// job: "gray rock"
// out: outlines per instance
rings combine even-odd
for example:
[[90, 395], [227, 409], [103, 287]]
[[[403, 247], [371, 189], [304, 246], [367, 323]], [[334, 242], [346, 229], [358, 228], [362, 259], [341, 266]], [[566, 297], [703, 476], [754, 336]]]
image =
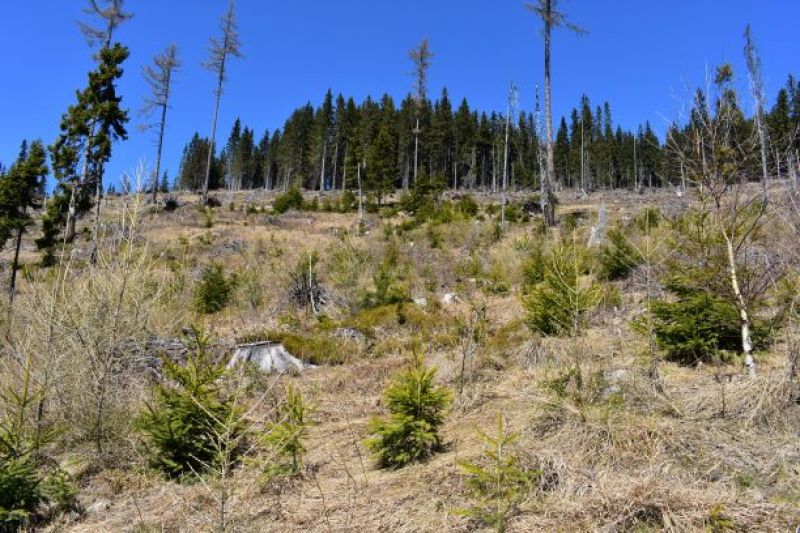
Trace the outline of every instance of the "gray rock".
[[96, 515], [104, 513], [111, 508], [111, 502], [105, 499], [101, 499], [94, 502], [86, 507], [86, 513], [90, 515]]

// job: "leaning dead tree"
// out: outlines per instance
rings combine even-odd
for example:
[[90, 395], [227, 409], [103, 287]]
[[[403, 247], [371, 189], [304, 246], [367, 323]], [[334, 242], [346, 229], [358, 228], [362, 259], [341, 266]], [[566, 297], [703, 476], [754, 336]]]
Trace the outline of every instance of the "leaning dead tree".
[[[431, 60], [434, 55], [430, 50], [429, 46], [428, 39], [424, 38], [419, 45], [409, 52], [409, 57], [414, 64], [415, 85], [416, 123], [414, 130], [413, 130], [415, 142], [414, 153], [414, 182], [417, 183], [418, 171], [419, 137], [420, 131], [420, 116], [422, 108], [426, 104], [427, 92], [427, 72], [430, 67]], [[404, 188], [408, 188], [407, 179], [404, 184]]]
[[552, 190], [555, 173], [554, 148], [551, 97], [552, 90], [551, 77], [551, 42], [552, 30], [562, 26], [578, 34], [584, 34], [585, 30], [568, 21], [564, 13], [558, 10], [559, 0], [538, 0], [534, 2], [526, 4], [527, 8], [536, 14], [543, 21], [544, 47], [545, 114], [547, 155], [546, 162], [546, 173], [541, 177], [542, 183], [542, 191], [541, 206], [547, 225], [555, 225], [555, 211], [554, 194]]
[[152, 186], [152, 200], [154, 204], [157, 200], [158, 184], [160, 174], [163, 144], [166, 122], [166, 118], [174, 73], [179, 69], [180, 63], [177, 53], [177, 46], [173, 43], [165, 51], [154, 58], [152, 66], [148, 65], [143, 68], [143, 75], [151, 90], [151, 95], [146, 98], [142, 111], [143, 116], [150, 116], [155, 112], [159, 112], [159, 118], [157, 122], [143, 125], [143, 128], [157, 132], [157, 154], [155, 171], [153, 175]]
[[215, 150], [215, 141], [218, 117], [219, 107], [225, 81], [227, 81], [227, 61], [232, 57], [242, 57], [235, 11], [235, 1], [231, 0], [227, 10], [221, 21], [221, 38], [211, 38], [209, 48], [209, 57], [204, 66], [209, 70], [215, 73], [217, 78], [217, 86], [214, 93], [215, 99], [211, 137], [209, 147], [206, 170], [203, 188], [202, 201], [203, 205], [207, 204], [209, 183], [213, 158]]

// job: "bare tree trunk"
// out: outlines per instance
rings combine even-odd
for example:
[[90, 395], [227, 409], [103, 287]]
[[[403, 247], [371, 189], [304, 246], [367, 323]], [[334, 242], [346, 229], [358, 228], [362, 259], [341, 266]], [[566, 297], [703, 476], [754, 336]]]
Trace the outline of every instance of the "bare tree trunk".
[[510, 121], [511, 105], [509, 101], [507, 108], [507, 112], [505, 128], [504, 155], [503, 166], [502, 198], [501, 205], [501, 228], [505, 228], [505, 214], [507, 197], [508, 177], [508, 165], [509, 133]]
[[102, 201], [101, 203], [102, 195], [102, 176], [103, 174], [102, 167], [96, 179], [95, 204], [95, 210], [93, 223], [92, 242], [92, 250], [90, 256], [91, 265], [96, 263], [99, 241], [98, 243], [99, 223]]
[[347, 145], [345, 146], [344, 161], [344, 165], [343, 176], [341, 184], [341, 191], [344, 193], [346, 189], [347, 177], [347, 161], [349, 146]]
[[324, 192], [325, 180], [325, 174], [327, 154], [327, 142], [323, 142], [323, 147], [322, 161], [321, 165], [320, 180], [319, 192], [322, 193]]
[[164, 99], [161, 112], [161, 118], [159, 130], [159, 137], [155, 172], [152, 185], [152, 200], [155, 205], [157, 202], [158, 184], [160, 176], [160, 170], [161, 166], [166, 116], [168, 105], [171, 71], [167, 72], [167, 78], [165, 88]]
[[414, 130], [415, 140], [414, 163], [414, 175], [413, 173], [414, 180], [414, 184], [418, 183], [417, 182], [418, 176], [418, 159], [419, 137], [419, 118], [416, 119], [416, 126]]
[[547, 138], [547, 172], [542, 181], [542, 193], [543, 213], [546, 224], [551, 226], [555, 224], [555, 212], [552, 194], [552, 181], [555, 177], [553, 132], [551, 96], [551, 41], [552, 19], [552, 0], [546, 0], [544, 23], [544, 40], [545, 44], [544, 57], [546, 134]]
[[333, 168], [332, 182], [331, 187], [331, 191], [336, 191], [336, 183], [338, 166], [338, 162], [339, 142], [337, 138], [334, 155]]
[[11, 308], [13, 305], [16, 289], [16, 277], [18, 269], [18, 262], [23, 233], [23, 229], [21, 226], [17, 231], [14, 255], [12, 263], [12, 269], [9, 287], [9, 307]]
[[737, 301], [740, 318], [742, 349], [745, 359], [745, 364], [751, 377], [756, 377], [756, 368], [752, 353], [753, 348], [751, 339], [750, 322], [747, 306], [739, 285], [734, 249], [732, 240], [727, 231], [723, 228], [722, 232], [726, 245], [727, 256], [731, 286]]
[[212, 126], [212, 133], [208, 150], [207, 165], [203, 189], [202, 200], [203, 205], [207, 205], [210, 176], [212, 160], [215, 154], [215, 140], [217, 127], [219, 107], [224, 79], [224, 58], [223, 60], [222, 67], [219, 71], [218, 80], [218, 85], [215, 97], [215, 102]]

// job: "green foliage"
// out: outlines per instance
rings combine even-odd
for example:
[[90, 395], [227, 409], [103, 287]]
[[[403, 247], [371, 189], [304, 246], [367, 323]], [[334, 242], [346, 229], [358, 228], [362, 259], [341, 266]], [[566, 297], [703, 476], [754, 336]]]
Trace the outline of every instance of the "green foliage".
[[[117, 93], [117, 83], [123, 74], [122, 65], [129, 56], [129, 49], [117, 43], [103, 47], [96, 56], [98, 63], [96, 69], [88, 73], [87, 87], [75, 93], [77, 100], [62, 117], [59, 136], [50, 148], [53, 173], [58, 183], [43, 219], [43, 235], [35, 242], [44, 253], [43, 264], [52, 264], [53, 248], [57, 243], [66, 220], [71, 198], [77, 217], [91, 210], [96, 187], [102, 190], [104, 166], [111, 158], [113, 141], [127, 139], [126, 124], [129, 120], [128, 113], [120, 104], [122, 99]], [[66, 235], [70, 240], [74, 235]]]
[[453, 215], [451, 207], [441, 200], [442, 193], [445, 187], [444, 181], [437, 177], [420, 177], [411, 190], [409, 194], [405, 194], [399, 201], [401, 209], [407, 212], [413, 213], [416, 223], [420, 224], [428, 220], [435, 220], [438, 224], [453, 219]]
[[219, 312], [227, 306], [230, 301], [233, 292], [237, 284], [236, 276], [232, 275], [227, 277], [221, 264], [212, 263], [204, 267], [202, 271], [201, 278], [195, 290], [195, 306], [198, 312], [205, 314], [211, 314]]
[[585, 250], [578, 247], [574, 239], [570, 244], [561, 243], [549, 252], [541, 282], [525, 288], [523, 299], [523, 304], [527, 312], [527, 323], [531, 329], [547, 336], [576, 336], [585, 327], [588, 313], [597, 306], [600, 296], [600, 289], [596, 282], [589, 280], [585, 282], [580, 278], [588, 263]]
[[0, 462], [0, 531], [13, 531], [27, 522], [36, 508], [44, 499], [41, 480], [38, 475], [37, 468], [30, 460], [20, 459], [8, 459]]
[[476, 503], [467, 509], [459, 510], [460, 513], [477, 519], [501, 533], [506, 531], [506, 524], [516, 507], [532, 489], [541, 472], [527, 470], [519, 466], [519, 459], [509, 448], [519, 439], [516, 433], [506, 433], [502, 415], [497, 416], [497, 436], [492, 437], [482, 431], [479, 433], [486, 446], [484, 453], [486, 465], [464, 462], [458, 464], [468, 477], [466, 482], [468, 494]]
[[45, 390], [34, 390], [29, 363], [23, 368], [22, 383], [18, 388], [10, 386], [0, 391], [0, 405], [3, 411], [0, 420], [0, 531], [16, 531], [38, 519], [37, 512], [42, 504], [49, 503], [60, 511], [75, 508], [75, 491], [66, 475], [57, 467], [47, 466], [44, 460], [44, 449], [55, 437], [54, 433], [27, 422], [32, 413], [43, 400]]
[[212, 228], [214, 225], [214, 213], [212, 208], [208, 206], [200, 206], [200, 212], [203, 218], [203, 227], [208, 228]]
[[386, 249], [383, 260], [378, 266], [373, 277], [375, 288], [374, 293], [367, 294], [365, 300], [365, 307], [375, 307], [411, 301], [411, 292], [407, 282], [406, 270], [400, 265], [399, 250], [395, 242], [390, 242]]
[[267, 477], [282, 476], [298, 476], [303, 470], [303, 459], [306, 449], [304, 441], [312, 424], [310, 418], [313, 412], [311, 407], [296, 388], [288, 386], [285, 392], [285, 399], [278, 412], [278, 421], [269, 427], [264, 437], [264, 443], [273, 450], [279, 461], [268, 466]]
[[599, 275], [604, 279], [611, 281], [620, 280], [628, 277], [635, 268], [643, 263], [645, 259], [642, 254], [634, 245], [631, 241], [629, 236], [622, 230], [618, 228], [612, 228], [607, 235], [607, 242], [603, 247], [600, 254], [600, 270]]
[[346, 213], [351, 212], [357, 209], [358, 205], [358, 201], [357, 197], [354, 192], [348, 189], [349, 190], [345, 190], [339, 198], [339, 202], [338, 209], [340, 213]]
[[457, 210], [463, 217], [468, 218], [473, 218], [478, 215], [480, 208], [478, 204], [471, 195], [465, 195], [458, 199], [455, 205]]
[[541, 241], [537, 241], [531, 248], [528, 256], [523, 265], [523, 285], [526, 287], [532, 287], [543, 281], [545, 277], [545, 273], [547, 266], [547, 257], [543, 243]]
[[214, 362], [208, 350], [210, 338], [203, 330], [194, 329], [188, 340], [190, 354], [184, 365], [163, 357], [164, 379], [154, 385], [151, 401], [147, 402], [145, 409], [136, 419], [135, 426], [143, 437], [143, 448], [151, 466], [172, 479], [202, 474], [217, 467], [228, 452], [228, 443], [236, 441], [246, 429], [234, 397], [226, 391], [223, 382], [226, 372], [225, 364]]
[[27, 209], [37, 207], [37, 194], [48, 172], [45, 149], [40, 141], [34, 141], [28, 149], [27, 142], [23, 144], [18, 160], [12, 165], [8, 172], [0, 177], [0, 249], [4, 246], [7, 240], [19, 231], [24, 231], [33, 221]]
[[646, 233], [650, 230], [657, 228], [661, 223], [663, 216], [658, 207], [646, 207], [633, 218], [630, 223], [630, 226], [642, 233]]
[[239, 337], [237, 342], [254, 342], [265, 341], [280, 342], [293, 355], [303, 361], [318, 365], [334, 365], [346, 363], [357, 351], [353, 343], [333, 338], [329, 334], [317, 332], [303, 332], [295, 330], [291, 332], [277, 331], [262, 332]]
[[[692, 290], [680, 293], [676, 301], [652, 301], [651, 306], [653, 332], [657, 344], [664, 352], [667, 360], [686, 365], [694, 365], [700, 362], [708, 363], [720, 358], [725, 359], [725, 353], [741, 353], [741, 333], [738, 309], [731, 303], [708, 292]], [[751, 332], [754, 348], [764, 347], [769, 338], [769, 329], [763, 321], [752, 321]], [[643, 329], [641, 323], [638, 328]]]
[[[732, 293], [724, 242], [719, 232], [713, 215], [699, 210], [690, 212], [675, 220], [675, 232], [677, 239], [677, 252], [672, 254], [667, 265], [668, 269], [662, 283], [674, 298], [651, 302], [652, 332], [659, 347], [664, 353], [666, 359], [686, 365], [730, 359], [742, 351], [741, 324], [738, 303]], [[739, 279], [746, 293], [753, 349], [762, 349], [770, 344], [774, 324], [781, 319], [781, 313], [771, 313], [765, 320], [763, 312], [771, 304], [763, 294], [751, 289], [759, 283], [754, 280], [765, 279], [762, 262], [741, 260], [737, 265]], [[649, 332], [648, 324], [642, 319], [635, 324], [640, 331]], [[751, 239], [762, 238], [757, 227], [750, 235]], [[744, 218], [749, 213], [740, 213]]]
[[292, 187], [284, 193], [277, 196], [273, 203], [273, 210], [280, 215], [292, 209], [301, 210], [304, 208], [304, 200], [301, 191], [296, 187]]
[[726, 514], [724, 508], [720, 503], [711, 508], [706, 519], [705, 530], [710, 533], [723, 533], [729, 531], [735, 531], [739, 528], [736, 527], [735, 521]]
[[382, 468], [400, 468], [412, 462], [421, 460], [441, 450], [442, 445], [438, 430], [443, 422], [445, 413], [452, 400], [452, 394], [448, 389], [434, 385], [437, 368], [426, 368], [423, 357], [415, 353], [408, 368], [398, 374], [384, 392], [384, 403], [390, 412], [389, 416], [371, 419], [369, 426], [369, 432], [372, 436], [364, 442]]

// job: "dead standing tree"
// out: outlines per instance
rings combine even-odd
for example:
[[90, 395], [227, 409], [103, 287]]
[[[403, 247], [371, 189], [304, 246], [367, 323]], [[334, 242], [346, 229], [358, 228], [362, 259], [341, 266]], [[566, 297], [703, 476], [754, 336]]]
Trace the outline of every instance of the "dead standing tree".
[[[419, 138], [420, 131], [420, 117], [422, 106], [426, 105], [427, 93], [427, 72], [430, 67], [431, 60], [434, 55], [430, 50], [428, 39], [424, 38], [419, 45], [409, 52], [409, 57], [414, 64], [415, 85], [416, 123], [414, 130], [413, 130], [415, 142], [414, 153], [414, 183], [417, 184], [418, 172]], [[407, 181], [403, 188], [408, 188]]]
[[159, 122], [143, 125], [142, 129], [156, 131], [158, 136], [157, 143], [157, 154], [155, 171], [153, 175], [152, 186], [152, 202], [157, 203], [158, 183], [160, 172], [167, 111], [169, 107], [169, 100], [174, 73], [179, 69], [180, 63], [177, 53], [177, 46], [173, 43], [162, 53], [156, 56], [153, 61], [154, 65], [143, 67], [143, 75], [151, 89], [151, 96], [146, 98], [142, 111], [143, 116], [151, 116], [153, 112], [160, 111]]
[[211, 137], [208, 154], [206, 171], [203, 188], [202, 201], [203, 206], [207, 203], [211, 167], [215, 150], [215, 140], [219, 107], [225, 81], [227, 81], [226, 68], [229, 57], [241, 58], [241, 45], [239, 37], [235, 11], [235, 1], [231, 0], [228, 8], [221, 20], [221, 29], [222, 35], [221, 39], [211, 38], [209, 49], [209, 58], [204, 65], [207, 69], [215, 73], [217, 77], [217, 86], [215, 90], [215, 99]]
[[752, 38], [751, 29], [748, 24], [744, 34], [745, 42], [744, 53], [750, 80], [751, 93], [755, 104], [754, 121], [757, 132], [761, 158], [762, 172], [762, 186], [764, 201], [768, 201], [768, 147], [768, 138], [764, 111], [765, 105], [764, 84], [761, 72], [761, 62]]
[[543, 21], [544, 47], [545, 116], [547, 157], [546, 174], [542, 176], [542, 187], [541, 206], [547, 225], [555, 225], [555, 200], [552, 188], [555, 177], [554, 147], [553, 134], [551, 96], [552, 91], [551, 76], [551, 38], [553, 29], [563, 26], [577, 34], [586, 34], [585, 30], [576, 25], [569, 22], [564, 13], [558, 10], [559, 0], [536, 0], [535, 2], [526, 4], [526, 8], [535, 13]]

